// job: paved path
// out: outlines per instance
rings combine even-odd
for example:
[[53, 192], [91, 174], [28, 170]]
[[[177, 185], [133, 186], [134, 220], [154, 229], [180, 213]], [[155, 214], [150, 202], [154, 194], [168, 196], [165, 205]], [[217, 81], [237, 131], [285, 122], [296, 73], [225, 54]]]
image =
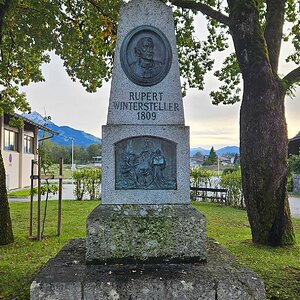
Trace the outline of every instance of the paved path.
[[[63, 192], [62, 199], [67, 200], [75, 200], [75, 197], [73, 193], [74, 189], [74, 184], [63, 184]], [[17, 198], [9, 198], [9, 202], [26, 202], [30, 201], [30, 197], [19, 198], [19, 197]], [[58, 194], [55, 195], [49, 194], [49, 200], [57, 200], [58, 198]], [[33, 200], [37, 200], [37, 195], [35, 195]], [[42, 195], [42, 200], [46, 199], [44, 198], [46, 197]]]
[[[290, 197], [289, 200], [291, 212], [292, 217], [299, 219], [300, 219], [300, 198]], [[63, 199], [70, 200], [75, 200], [74, 193], [73, 195], [74, 185], [72, 184], [63, 184]], [[29, 197], [27, 198], [9, 198], [9, 202], [27, 202], [29, 201]], [[59, 199], [57, 194], [55, 195], [50, 195], [49, 198], [51, 200], [55, 200]], [[35, 196], [33, 200], [37, 200], [37, 196]], [[45, 196], [43, 196], [42, 199], [45, 199]]]
[[297, 198], [291, 197], [290, 196], [289, 201], [291, 212], [292, 217], [299, 219], [300, 219], [300, 198]]

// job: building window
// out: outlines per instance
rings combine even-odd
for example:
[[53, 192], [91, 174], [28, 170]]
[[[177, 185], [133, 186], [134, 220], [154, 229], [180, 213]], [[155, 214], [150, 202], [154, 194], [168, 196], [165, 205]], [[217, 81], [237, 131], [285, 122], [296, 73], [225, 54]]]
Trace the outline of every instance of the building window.
[[4, 146], [4, 150], [18, 151], [17, 150], [17, 148], [18, 134], [10, 130], [5, 129], [4, 131], [5, 141]]
[[24, 135], [24, 153], [29, 153], [33, 154], [35, 152], [33, 151], [34, 145], [33, 147], [34, 143], [34, 138], [27, 135]]

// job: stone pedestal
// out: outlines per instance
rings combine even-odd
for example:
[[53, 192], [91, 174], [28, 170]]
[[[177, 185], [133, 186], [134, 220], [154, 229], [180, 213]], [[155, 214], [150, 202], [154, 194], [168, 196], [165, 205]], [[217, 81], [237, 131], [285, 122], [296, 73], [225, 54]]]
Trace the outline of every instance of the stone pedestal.
[[207, 263], [163, 264], [137, 264], [91, 265], [85, 265], [85, 240], [73, 240], [40, 270], [31, 286], [31, 300], [104, 300], [210, 300], [265, 300], [264, 284], [254, 272], [238, 264], [235, 258], [226, 251], [218, 244], [213, 241], [208, 242]]
[[87, 244], [86, 260], [88, 264], [121, 263], [144, 263], [197, 262], [206, 260], [206, 240], [205, 219], [203, 215], [189, 205], [99, 205], [89, 216], [87, 222], [87, 231], [86, 246]]

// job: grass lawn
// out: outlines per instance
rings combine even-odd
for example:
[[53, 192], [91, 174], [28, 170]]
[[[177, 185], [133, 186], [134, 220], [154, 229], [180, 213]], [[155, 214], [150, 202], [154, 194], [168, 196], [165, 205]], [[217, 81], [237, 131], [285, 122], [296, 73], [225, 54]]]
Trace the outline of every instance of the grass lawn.
[[[56, 201], [50, 201], [45, 231], [46, 238], [40, 242], [27, 240], [29, 217], [29, 203], [14, 203], [10, 205], [14, 228], [15, 238], [15, 243], [7, 246], [0, 246], [0, 299], [29, 299], [29, 288], [35, 272], [42, 265], [51, 257], [55, 255], [70, 238], [85, 237], [85, 221], [87, 216], [98, 203], [98, 201], [63, 201], [63, 228], [61, 237], [56, 237]], [[217, 240], [235, 255], [237, 256], [240, 262], [248, 266], [258, 273], [265, 281], [268, 295], [268, 299], [286, 299], [291, 300], [300, 298], [300, 245], [281, 248], [258, 247], [252, 244], [249, 225], [244, 211], [212, 204], [193, 202], [194, 206], [205, 214], [208, 220], [207, 228], [209, 235]], [[300, 220], [294, 220], [297, 241], [300, 241]]]
[[9, 192], [8, 193], [8, 197], [29, 197], [30, 195], [31, 189], [23, 189], [21, 190]]

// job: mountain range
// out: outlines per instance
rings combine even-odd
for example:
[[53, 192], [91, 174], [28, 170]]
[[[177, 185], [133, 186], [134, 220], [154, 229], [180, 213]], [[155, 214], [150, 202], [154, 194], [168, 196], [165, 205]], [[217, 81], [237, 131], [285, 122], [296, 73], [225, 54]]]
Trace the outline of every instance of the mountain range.
[[[241, 153], [239, 147], [235, 146], [227, 146], [216, 150], [216, 154], [220, 156], [222, 155], [229, 154], [233, 154], [233, 155]], [[190, 155], [192, 156], [198, 152], [200, 152], [204, 155], [209, 155], [210, 152], [211, 151], [206, 149], [199, 147], [195, 148], [191, 148], [190, 151]]]
[[[22, 116], [34, 122], [44, 126], [54, 131], [60, 133], [52, 138], [51, 137], [51, 141], [59, 144], [65, 146], [71, 146], [72, 140], [74, 138], [74, 145], [79, 146], [86, 147], [92, 144], [101, 142], [101, 139], [83, 131], [72, 128], [68, 126], [59, 126], [54, 123], [50, 120], [46, 120], [37, 112], [33, 112], [29, 114], [24, 113]], [[39, 131], [39, 138], [41, 138], [43, 132]]]
[[[92, 144], [101, 142], [101, 139], [92, 135], [81, 130], [78, 130], [68, 126], [59, 126], [50, 120], [45, 120], [45, 118], [37, 112], [35, 111], [29, 114], [22, 114], [22, 116], [34, 122], [44, 126], [50, 129], [59, 133], [50, 140], [64, 146], [70, 146], [73, 138], [74, 140], [74, 145], [79, 146], [86, 147]], [[220, 149], [216, 150], [217, 155], [232, 154], [239, 154], [239, 147], [235, 146], [228, 146]], [[195, 148], [190, 148], [190, 154], [192, 157], [195, 153], [200, 152], [204, 155], [209, 155], [210, 150], [199, 147]], [[40, 132], [40, 139], [42, 136], [43, 132]]]

